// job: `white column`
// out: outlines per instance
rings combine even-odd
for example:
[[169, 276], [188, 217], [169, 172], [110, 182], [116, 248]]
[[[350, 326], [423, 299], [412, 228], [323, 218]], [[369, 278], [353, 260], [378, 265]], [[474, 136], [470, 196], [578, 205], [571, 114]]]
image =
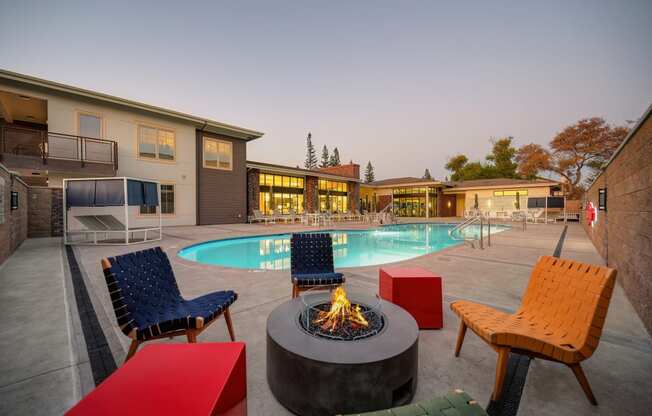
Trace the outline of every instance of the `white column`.
[[426, 187], [426, 219], [430, 218], [429, 217], [429, 187]]

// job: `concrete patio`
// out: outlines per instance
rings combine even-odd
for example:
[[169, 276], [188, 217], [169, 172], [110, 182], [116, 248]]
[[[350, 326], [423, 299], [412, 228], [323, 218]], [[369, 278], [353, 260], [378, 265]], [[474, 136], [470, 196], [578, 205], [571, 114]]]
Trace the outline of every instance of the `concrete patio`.
[[[2, 372], [0, 376], [0, 414], [59, 414], [94, 387], [83, 342], [67, 266], [60, 241], [53, 239], [27, 241], [0, 269], [0, 313], [6, 318], [0, 323]], [[414, 400], [420, 400], [458, 388], [463, 389], [485, 406], [492, 392], [496, 354], [473, 334], [469, 333], [459, 358], [452, 356], [459, 321], [447, 307], [451, 300], [465, 298], [511, 311], [518, 307], [532, 267], [540, 255], [552, 255], [564, 228], [562, 224], [530, 225], [525, 232], [518, 226], [492, 237], [492, 247], [481, 250], [460, 245], [406, 261], [401, 264], [420, 266], [441, 274], [444, 279], [444, 329], [420, 332], [418, 389]], [[563, 365], [537, 360], [531, 363], [518, 415], [646, 415], [652, 407], [652, 341], [618, 285], [611, 303], [601, 344], [592, 358], [582, 363], [600, 405], [596, 408], [590, 405], [570, 370]], [[166, 228], [164, 239], [158, 243], [169, 253], [183, 296], [194, 297], [213, 290], [234, 289], [240, 297], [231, 309], [237, 338], [247, 343], [248, 405], [250, 415], [280, 415], [291, 414], [276, 402], [267, 385], [265, 359], [265, 322], [270, 311], [290, 297], [291, 289], [288, 271], [250, 271], [202, 265], [181, 259], [175, 253], [187, 245], [208, 240], [248, 235], [281, 233], [306, 229], [298, 225], [233, 225]], [[129, 342], [116, 326], [100, 265], [100, 258], [157, 245], [147, 244], [136, 246], [95, 247], [77, 246], [74, 251], [109, 348], [118, 365], [122, 364]], [[601, 259], [579, 225], [570, 223], [560, 257], [601, 264]], [[343, 269], [350, 287], [370, 293], [378, 291], [378, 266]], [[222, 319], [201, 334], [200, 342], [229, 340], [225, 324]], [[340, 228], [364, 227], [346, 224]], [[185, 342], [178, 339], [156, 342]]]

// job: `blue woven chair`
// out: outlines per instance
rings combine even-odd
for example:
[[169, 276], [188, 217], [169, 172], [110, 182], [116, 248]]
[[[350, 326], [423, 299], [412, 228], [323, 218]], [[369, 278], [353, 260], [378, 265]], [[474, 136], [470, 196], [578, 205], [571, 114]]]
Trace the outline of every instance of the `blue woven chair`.
[[332, 241], [330, 234], [293, 234], [291, 238], [291, 278], [293, 286], [292, 297], [297, 297], [301, 291], [316, 287], [331, 288], [343, 284], [345, 280], [342, 273], [334, 272]]
[[118, 324], [124, 334], [133, 339], [125, 361], [133, 356], [141, 343], [154, 339], [186, 335], [189, 343], [195, 343], [197, 336], [221, 315], [224, 315], [231, 341], [235, 340], [230, 314], [229, 307], [237, 298], [237, 294], [231, 290], [210, 293], [191, 300], [186, 300], [181, 295], [169, 259], [160, 247], [156, 247], [123, 255], [102, 259], [102, 266]]

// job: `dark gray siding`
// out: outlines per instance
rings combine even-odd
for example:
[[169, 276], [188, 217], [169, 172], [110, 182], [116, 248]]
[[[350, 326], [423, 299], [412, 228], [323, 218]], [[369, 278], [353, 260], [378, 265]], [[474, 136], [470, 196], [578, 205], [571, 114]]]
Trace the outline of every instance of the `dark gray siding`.
[[[237, 223], [242, 223], [246, 222], [247, 185], [246, 180], [246, 142], [242, 140], [205, 132], [197, 131], [196, 137], [197, 167], [197, 225]], [[233, 171], [228, 171], [203, 168], [203, 137], [209, 137], [231, 142], [233, 146]]]

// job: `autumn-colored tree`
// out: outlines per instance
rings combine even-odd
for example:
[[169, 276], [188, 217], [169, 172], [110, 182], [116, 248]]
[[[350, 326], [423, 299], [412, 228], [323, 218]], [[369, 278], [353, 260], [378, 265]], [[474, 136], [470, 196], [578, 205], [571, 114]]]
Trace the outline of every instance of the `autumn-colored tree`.
[[550, 151], [537, 144], [529, 144], [522, 147], [518, 150], [516, 157], [519, 173], [527, 177], [532, 177], [541, 172], [554, 172], [562, 178], [566, 190], [571, 197], [578, 197], [582, 191], [583, 179], [590, 179], [598, 172], [624, 139], [628, 132], [628, 128], [623, 126], [613, 126], [607, 123], [603, 118], [595, 117], [580, 120], [576, 123], [567, 127], [555, 136], [549, 144]]

